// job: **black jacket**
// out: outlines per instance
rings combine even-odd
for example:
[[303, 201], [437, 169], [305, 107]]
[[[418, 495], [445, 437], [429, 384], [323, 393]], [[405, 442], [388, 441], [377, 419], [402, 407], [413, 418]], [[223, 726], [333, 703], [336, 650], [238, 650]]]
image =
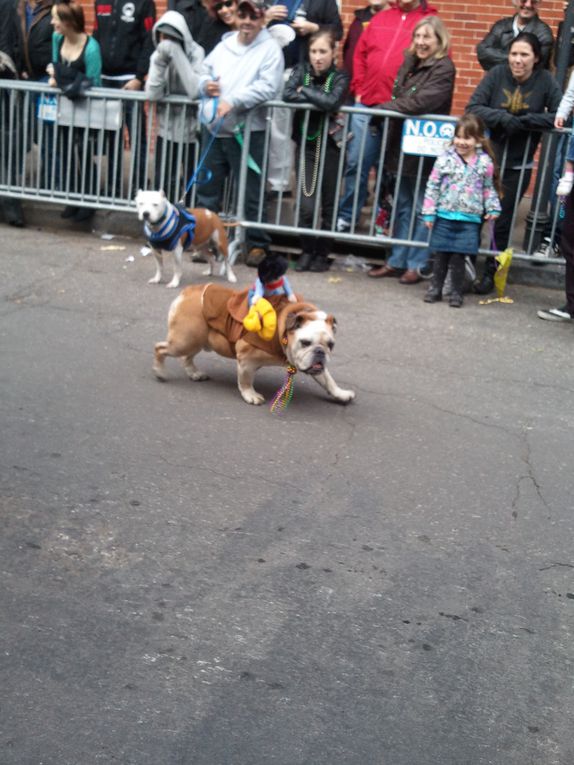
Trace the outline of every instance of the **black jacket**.
[[468, 103], [467, 110], [480, 116], [490, 131], [490, 138], [500, 163], [504, 149], [508, 141], [508, 151], [505, 168], [517, 168], [532, 162], [534, 154], [541, 138], [541, 133], [533, 131], [553, 128], [555, 113], [561, 100], [562, 92], [552, 75], [544, 68], [537, 68], [526, 82], [518, 83], [513, 77], [508, 64], [501, 64], [485, 74]]
[[[349, 75], [333, 66], [321, 76], [314, 76], [309, 64], [299, 64], [294, 68], [284, 89], [283, 100], [292, 103], [310, 103], [322, 112], [335, 113], [343, 104], [348, 91], [350, 80]], [[293, 137], [296, 142], [300, 143], [306, 112], [305, 110], [297, 110], [295, 114], [293, 132]], [[317, 112], [310, 112], [308, 128], [308, 135], [313, 135], [322, 127], [324, 115]], [[324, 86], [330, 76], [331, 82], [328, 92], [324, 91]], [[308, 85], [304, 84], [306, 80], [310, 81]]]
[[[451, 109], [456, 71], [454, 64], [448, 56], [438, 59], [434, 58], [422, 62], [412, 54], [406, 52], [404, 62], [397, 74], [393, 89], [392, 100], [377, 105], [376, 108], [400, 112], [407, 115], [440, 114], [449, 114]], [[403, 120], [392, 119], [390, 123], [385, 168], [392, 172], [396, 171], [401, 147]], [[405, 155], [402, 173], [410, 176], [418, 174], [419, 157]], [[426, 159], [423, 173], [429, 174], [433, 163], [432, 159]]]
[[115, 76], [133, 74], [142, 81], [149, 70], [149, 61], [154, 48], [151, 32], [156, 18], [155, 0], [95, 0], [95, 23], [93, 35], [100, 45], [102, 58], [102, 75]]
[[51, 24], [51, 11], [54, 0], [41, 0], [34, 8], [31, 24], [26, 31], [26, 19], [25, 0], [21, 0], [19, 8], [21, 26], [24, 43], [24, 61], [26, 70], [32, 80], [40, 80], [47, 77], [46, 67], [52, 60], [52, 38], [53, 28]]
[[0, 51], [8, 55], [16, 67], [18, 74], [22, 72], [24, 64], [23, 55], [23, 44], [18, 15], [17, 8], [15, 0], [0, 0], [0, 17], [3, 21], [0, 25]]
[[[515, 36], [513, 25], [515, 16], [502, 19], [495, 23], [482, 41], [477, 46], [477, 54], [479, 62], [484, 70], [488, 70], [499, 64], [506, 63], [511, 44]], [[533, 33], [539, 40], [542, 48], [542, 63], [546, 68], [549, 64], [554, 41], [553, 34], [550, 27], [537, 16], [534, 16], [521, 31]]]
[[[336, 40], [341, 40], [343, 36], [343, 28], [336, 0], [302, 0], [298, 10], [305, 12], [307, 20], [319, 25], [323, 29], [329, 29], [333, 31]], [[291, 67], [298, 63], [302, 63], [307, 59], [308, 41], [308, 36], [304, 37], [297, 36], [294, 41], [284, 48], [285, 64], [286, 68]]]
[[203, 47], [206, 57], [220, 41], [224, 33], [230, 31], [230, 27], [222, 22], [218, 18], [214, 18], [209, 15], [200, 0], [168, 0], [168, 9], [177, 11], [183, 15], [186, 21], [191, 34], [194, 41]]

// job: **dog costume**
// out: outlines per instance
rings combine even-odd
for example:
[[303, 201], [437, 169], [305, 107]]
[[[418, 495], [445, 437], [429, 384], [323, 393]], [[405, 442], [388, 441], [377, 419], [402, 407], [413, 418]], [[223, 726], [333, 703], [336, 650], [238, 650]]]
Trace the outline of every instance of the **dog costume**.
[[182, 204], [172, 205], [165, 222], [161, 220], [157, 222], [162, 224], [159, 230], [153, 231], [147, 222], [144, 225], [144, 231], [149, 246], [158, 250], [173, 251], [181, 240], [184, 251], [190, 249], [194, 241], [196, 221], [195, 218]]

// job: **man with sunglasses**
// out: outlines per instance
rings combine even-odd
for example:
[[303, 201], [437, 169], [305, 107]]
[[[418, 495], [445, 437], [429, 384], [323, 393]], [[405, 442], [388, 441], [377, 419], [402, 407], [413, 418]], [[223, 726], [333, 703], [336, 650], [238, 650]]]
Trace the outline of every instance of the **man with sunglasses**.
[[[281, 49], [265, 27], [265, 6], [257, 0], [240, 0], [237, 9], [237, 31], [227, 35], [204, 60], [200, 78], [200, 92], [206, 99], [203, 110], [202, 153], [211, 144], [204, 166], [212, 173], [206, 183], [198, 184], [197, 205], [217, 212], [221, 210], [224, 181], [232, 173], [236, 180], [239, 178], [243, 143], [249, 128], [249, 158], [245, 191], [245, 214], [247, 219], [265, 221], [265, 205], [259, 217], [259, 202], [262, 179], [263, 158], [266, 118], [265, 102], [278, 97], [283, 83], [284, 60]], [[270, 242], [270, 234], [260, 229], [251, 227], [246, 229], [247, 265], [257, 266], [266, 255]]]
[[518, 11], [513, 16], [504, 18], [495, 23], [482, 41], [477, 45], [477, 56], [482, 68], [487, 71], [497, 65], [507, 61], [511, 43], [518, 34], [524, 32], [529, 32], [533, 34], [539, 39], [542, 49], [542, 61], [544, 66], [548, 67], [554, 42], [553, 34], [551, 28], [538, 17], [538, 10], [541, 0], [513, 0], [513, 4]]

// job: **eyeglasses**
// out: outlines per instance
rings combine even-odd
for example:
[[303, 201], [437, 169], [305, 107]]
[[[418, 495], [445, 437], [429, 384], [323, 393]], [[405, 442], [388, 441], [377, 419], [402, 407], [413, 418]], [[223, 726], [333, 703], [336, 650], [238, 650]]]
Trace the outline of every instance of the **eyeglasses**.
[[261, 18], [262, 14], [256, 11], [250, 10], [252, 11], [244, 10], [238, 10], [237, 13], [238, 18], [243, 19], [249, 18], [251, 21], [255, 21]]
[[215, 12], [217, 12], [221, 11], [224, 7], [227, 8], [231, 8], [234, 4], [235, 6], [235, 0], [222, 0], [222, 1], [215, 4], [214, 7]]

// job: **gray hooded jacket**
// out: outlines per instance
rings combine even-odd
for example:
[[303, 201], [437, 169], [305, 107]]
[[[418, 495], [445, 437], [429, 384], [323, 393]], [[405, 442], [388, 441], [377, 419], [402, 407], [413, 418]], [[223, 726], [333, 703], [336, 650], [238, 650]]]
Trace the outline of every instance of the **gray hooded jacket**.
[[[199, 93], [199, 76], [204, 57], [203, 48], [193, 41], [190, 31], [183, 15], [175, 11], [167, 11], [155, 24], [152, 31], [153, 42], [156, 49], [151, 57], [149, 72], [145, 87], [145, 91], [150, 100], [159, 100], [168, 95], [185, 95], [191, 100], [197, 100]], [[190, 143], [196, 140], [196, 106], [158, 105], [158, 135], [170, 140]], [[171, 39], [159, 41], [161, 31], [174, 37], [174, 31], [183, 43]]]

